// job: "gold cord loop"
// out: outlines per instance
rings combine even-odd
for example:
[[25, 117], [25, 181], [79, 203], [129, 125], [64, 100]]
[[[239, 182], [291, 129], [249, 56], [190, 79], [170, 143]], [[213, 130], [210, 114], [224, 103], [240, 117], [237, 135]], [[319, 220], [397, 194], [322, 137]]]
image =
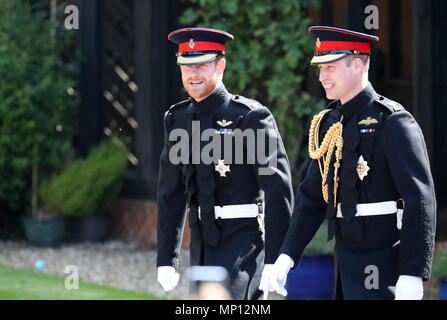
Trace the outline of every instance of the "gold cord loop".
[[309, 155], [312, 159], [318, 160], [319, 167], [322, 178], [322, 186], [323, 198], [329, 204], [328, 195], [327, 174], [328, 176], [330, 162], [335, 148], [334, 179], [334, 207], [336, 206], [337, 200], [336, 198], [339, 179], [338, 176], [338, 171], [342, 157], [343, 139], [342, 137], [343, 127], [342, 123], [343, 115], [339, 122], [333, 124], [326, 133], [320, 147], [319, 144], [319, 134], [318, 134], [322, 118], [325, 114], [332, 110], [328, 109], [322, 111], [317, 115], [313, 117], [309, 132], [309, 143], [308, 147]]

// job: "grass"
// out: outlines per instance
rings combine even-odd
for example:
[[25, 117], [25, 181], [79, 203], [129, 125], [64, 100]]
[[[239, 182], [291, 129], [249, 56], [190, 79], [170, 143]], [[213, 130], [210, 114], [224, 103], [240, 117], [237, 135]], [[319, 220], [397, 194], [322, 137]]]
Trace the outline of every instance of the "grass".
[[100, 285], [87, 283], [79, 281], [79, 289], [75, 289], [69, 290], [65, 288], [65, 278], [46, 274], [34, 271], [23, 270], [5, 266], [0, 264], [0, 300], [155, 300], [160, 299], [155, 296], [143, 293], [128, 291]]

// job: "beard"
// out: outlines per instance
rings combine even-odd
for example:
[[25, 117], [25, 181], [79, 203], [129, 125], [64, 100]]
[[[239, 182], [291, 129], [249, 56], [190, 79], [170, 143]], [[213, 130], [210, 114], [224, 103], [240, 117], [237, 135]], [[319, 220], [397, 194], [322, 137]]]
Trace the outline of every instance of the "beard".
[[197, 101], [201, 101], [207, 97], [212, 93], [213, 93], [217, 86], [217, 79], [213, 79], [195, 78], [190, 78], [185, 80], [181, 79], [184, 87], [188, 93], [190, 97], [191, 97]]

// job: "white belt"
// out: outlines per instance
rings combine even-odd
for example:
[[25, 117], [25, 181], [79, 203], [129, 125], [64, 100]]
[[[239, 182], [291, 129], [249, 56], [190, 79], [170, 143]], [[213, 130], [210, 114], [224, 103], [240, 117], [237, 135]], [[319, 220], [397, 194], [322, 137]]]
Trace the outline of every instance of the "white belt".
[[[356, 216], [371, 216], [380, 215], [395, 214], [397, 211], [397, 201], [386, 201], [382, 202], [370, 203], [356, 204]], [[337, 213], [336, 218], [343, 218], [340, 202], [337, 206]]]
[[[214, 209], [215, 214], [215, 218], [227, 219], [240, 218], [256, 218], [259, 214], [258, 204], [242, 204], [240, 205], [229, 205], [221, 207], [219, 206], [215, 206]], [[199, 206], [199, 219], [201, 219], [200, 210]]]

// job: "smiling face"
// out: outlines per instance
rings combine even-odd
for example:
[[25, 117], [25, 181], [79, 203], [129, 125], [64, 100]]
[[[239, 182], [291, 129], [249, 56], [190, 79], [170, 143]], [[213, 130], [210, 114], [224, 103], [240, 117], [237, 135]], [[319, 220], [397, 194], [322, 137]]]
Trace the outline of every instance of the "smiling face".
[[327, 99], [332, 100], [340, 100], [342, 104], [343, 104], [355, 97], [366, 85], [368, 81], [368, 74], [362, 61], [357, 58], [347, 64], [346, 58], [334, 62], [318, 65], [320, 72], [319, 80], [326, 92]]
[[223, 74], [225, 67], [225, 59], [219, 58], [216, 60], [208, 63], [197, 65], [182, 65], [180, 66], [182, 77], [182, 82], [189, 95], [198, 102], [209, 96], [215, 90], [222, 80]]

